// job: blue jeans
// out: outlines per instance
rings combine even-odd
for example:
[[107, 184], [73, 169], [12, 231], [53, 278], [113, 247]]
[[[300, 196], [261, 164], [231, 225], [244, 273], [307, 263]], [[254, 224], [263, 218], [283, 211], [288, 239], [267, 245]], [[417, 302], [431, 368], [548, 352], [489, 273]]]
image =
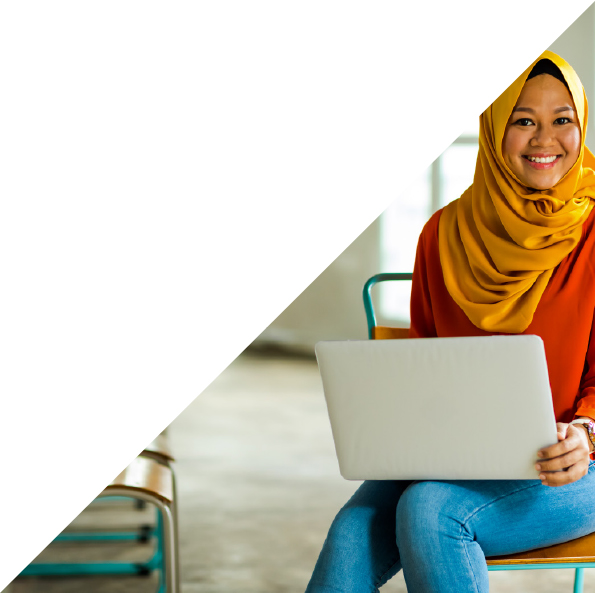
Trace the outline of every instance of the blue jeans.
[[513, 553], [561, 543], [595, 531], [595, 462], [591, 462], [587, 475], [578, 481], [561, 487], [543, 486], [539, 480], [449, 481], [365, 481], [335, 518], [321, 552], [306, 593], [360, 593], [375, 592], [402, 568], [408, 593], [485, 593], [489, 588], [485, 557]]

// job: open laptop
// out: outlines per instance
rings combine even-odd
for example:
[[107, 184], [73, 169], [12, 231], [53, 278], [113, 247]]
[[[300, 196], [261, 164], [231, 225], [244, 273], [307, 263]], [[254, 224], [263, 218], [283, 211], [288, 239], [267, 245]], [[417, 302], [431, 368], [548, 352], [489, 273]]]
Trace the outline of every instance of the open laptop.
[[541, 338], [530, 335], [321, 342], [316, 345], [316, 354], [322, 379], [341, 475], [347, 479], [537, 479], [538, 473], [534, 467], [539, 449], [557, 442], [556, 427], [544, 348]]

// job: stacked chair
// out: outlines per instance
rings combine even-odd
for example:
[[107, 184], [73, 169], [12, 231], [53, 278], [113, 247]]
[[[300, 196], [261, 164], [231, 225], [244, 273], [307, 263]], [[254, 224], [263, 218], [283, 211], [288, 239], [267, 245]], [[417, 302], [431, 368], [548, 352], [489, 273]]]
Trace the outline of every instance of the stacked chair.
[[179, 593], [179, 569], [177, 519], [175, 481], [172, 465], [174, 459], [169, 448], [166, 435], [162, 433], [122, 472], [99, 494], [99, 499], [112, 498], [133, 500], [139, 508], [151, 503], [156, 509], [155, 525], [142, 525], [137, 531], [108, 533], [98, 531], [86, 533], [67, 531], [59, 535], [54, 541], [112, 541], [135, 540], [143, 542], [155, 539], [155, 550], [153, 556], [145, 562], [110, 562], [48, 563], [34, 562], [24, 569], [18, 578], [23, 577], [57, 576], [61, 577], [74, 576], [102, 576], [133, 575], [146, 576], [155, 571], [159, 571], [159, 584], [158, 593]]

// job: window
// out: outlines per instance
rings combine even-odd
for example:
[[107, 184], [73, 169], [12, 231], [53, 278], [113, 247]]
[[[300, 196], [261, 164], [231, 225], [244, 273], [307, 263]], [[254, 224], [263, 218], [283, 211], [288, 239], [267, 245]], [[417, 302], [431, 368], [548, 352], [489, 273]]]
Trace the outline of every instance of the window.
[[[478, 136], [475, 130], [459, 137], [424, 173], [412, 187], [406, 196], [402, 196], [391, 205], [383, 214], [380, 221], [381, 235], [381, 268], [383, 272], [412, 272], [418, 237], [425, 223], [432, 213], [460, 196], [472, 183], [478, 151]], [[389, 282], [380, 285], [377, 295], [379, 324], [406, 325], [409, 321], [409, 308], [410, 282]]]

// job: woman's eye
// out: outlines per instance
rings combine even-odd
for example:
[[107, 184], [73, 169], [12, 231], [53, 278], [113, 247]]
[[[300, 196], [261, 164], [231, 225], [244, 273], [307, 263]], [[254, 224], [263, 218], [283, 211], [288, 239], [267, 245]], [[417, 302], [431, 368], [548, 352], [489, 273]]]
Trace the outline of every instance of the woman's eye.
[[571, 123], [571, 121], [569, 118], [565, 117], [560, 117], [562, 118], [557, 118], [554, 123], [560, 125]]
[[529, 126], [533, 124], [532, 120], [531, 120], [528, 118], [521, 118], [516, 121], [515, 120], [515, 125], [524, 126]]

